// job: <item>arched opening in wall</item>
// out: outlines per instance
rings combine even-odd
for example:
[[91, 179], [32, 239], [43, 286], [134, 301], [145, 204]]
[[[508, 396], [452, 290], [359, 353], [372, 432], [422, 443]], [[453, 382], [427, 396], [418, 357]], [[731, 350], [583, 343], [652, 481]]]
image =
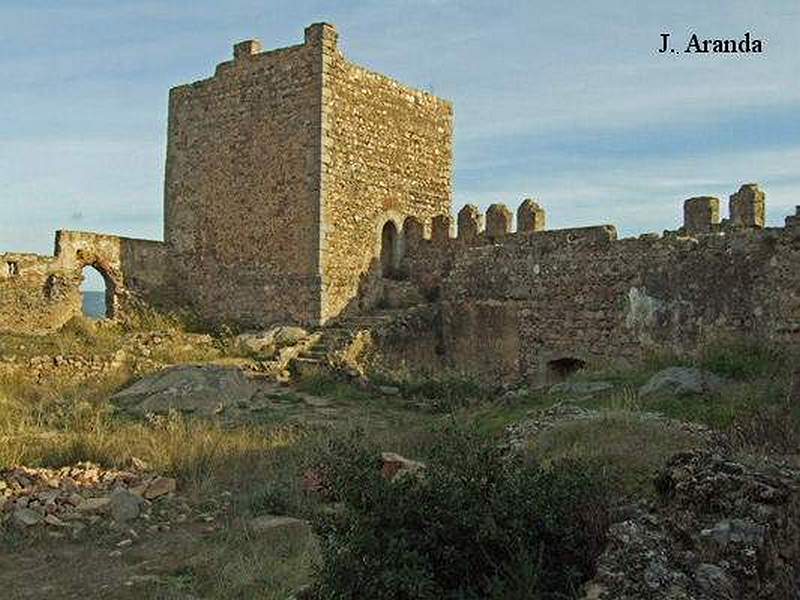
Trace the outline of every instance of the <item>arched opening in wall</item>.
[[380, 262], [382, 275], [385, 278], [397, 278], [399, 262], [399, 238], [396, 225], [391, 221], [387, 221], [382, 228], [381, 237]]
[[84, 316], [91, 319], [113, 318], [114, 314], [114, 299], [115, 287], [113, 281], [97, 267], [92, 264], [83, 268], [82, 273], [82, 280], [80, 288], [82, 303], [82, 311]]
[[570, 375], [584, 368], [586, 365], [585, 361], [572, 357], [565, 357], [552, 360], [547, 363], [548, 373], [549, 377], [555, 379], [562, 380], [566, 378]]

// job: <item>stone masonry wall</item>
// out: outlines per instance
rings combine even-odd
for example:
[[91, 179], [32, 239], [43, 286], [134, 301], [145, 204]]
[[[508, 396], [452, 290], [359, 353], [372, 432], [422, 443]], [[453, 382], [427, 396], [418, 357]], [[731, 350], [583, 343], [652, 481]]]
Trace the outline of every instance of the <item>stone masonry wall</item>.
[[555, 375], [554, 366], [564, 359], [599, 364], [621, 361], [635, 364], [651, 351], [691, 354], [705, 341], [716, 336], [751, 335], [787, 344], [800, 343], [800, 230], [792, 224], [784, 228], [732, 228], [727, 231], [690, 236], [669, 232], [619, 240], [612, 226], [530, 232], [520, 228], [513, 234], [504, 223], [502, 239], [492, 239], [482, 230], [475, 235], [469, 226], [457, 238], [444, 240], [424, 239], [407, 254], [404, 262], [413, 282], [439, 285], [443, 350], [449, 365], [497, 380], [540, 380]]
[[208, 320], [258, 326], [276, 320], [314, 322], [319, 320], [319, 195], [321, 72], [321, 46], [314, 27], [307, 29], [305, 44], [262, 53], [258, 41], [237, 43], [234, 60], [218, 65], [214, 77], [171, 89], [170, 98], [165, 193], [165, 241], [175, 250], [179, 281], [199, 314]]
[[382, 229], [389, 221], [397, 236], [391, 253], [396, 261], [402, 252], [402, 232], [407, 219], [412, 216], [428, 228], [434, 216], [448, 214], [451, 206], [452, 144], [453, 113], [451, 104], [427, 93], [408, 88], [389, 78], [349, 63], [336, 49], [335, 31], [331, 28], [325, 31], [328, 42], [324, 47], [323, 134], [323, 169], [322, 174], [323, 206], [321, 260], [323, 283], [323, 318], [328, 319], [349, 308], [358, 310], [355, 300], [371, 297], [367, 290], [379, 275]]
[[[522, 243], [478, 248], [459, 257], [445, 284], [443, 310], [445, 335], [453, 362], [496, 367], [506, 377], [540, 378], [547, 375], [549, 362], [569, 357], [595, 364], [623, 359], [635, 363], [649, 350], [691, 353], [704, 339], [725, 334], [754, 335], [787, 342], [800, 342], [800, 302], [795, 291], [800, 288], [800, 242], [779, 230], [697, 238], [626, 239], [557, 245], [533, 238]], [[493, 350], [502, 334], [486, 336], [488, 319], [478, 317], [488, 312], [509, 325], [508, 335], [525, 351], [498, 354]]]
[[31, 254], [8, 253], [0, 255], [0, 331], [9, 331], [27, 333], [42, 333], [59, 327], [73, 316], [81, 313], [81, 298], [78, 290], [80, 283], [60, 269], [56, 258]]
[[174, 282], [167, 249], [163, 243], [86, 232], [60, 231], [56, 234], [54, 257], [31, 254], [0, 254], [0, 331], [24, 333], [45, 333], [59, 328], [70, 319], [83, 313], [80, 286], [83, 280], [82, 270], [88, 266], [96, 268], [105, 279], [108, 305], [112, 317], [123, 318], [146, 306], [153, 306], [170, 310], [181, 307], [182, 302]]

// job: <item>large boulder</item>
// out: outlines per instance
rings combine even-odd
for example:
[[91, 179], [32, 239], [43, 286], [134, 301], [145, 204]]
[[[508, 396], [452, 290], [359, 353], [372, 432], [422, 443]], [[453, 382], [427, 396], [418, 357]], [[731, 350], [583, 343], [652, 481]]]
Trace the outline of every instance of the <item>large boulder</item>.
[[719, 390], [725, 383], [724, 379], [710, 372], [695, 368], [687, 367], [669, 367], [653, 375], [648, 382], [639, 389], [639, 395], [644, 396], [656, 394], [689, 395], [695, 394], [713, 393]]
[[149, 414], [165, 414], [171, 411], [193, 414], [199, 416], [210, 416], [224, 412], [227, 408], [247, 404], [258, 390], [257, 386], [245, 376], [239, 368], [219, 365], [183, 365], [168, 368], [140, 380], [131, 386], [112, 396], [111, 401], [120, 411], [137, 416], [143, 416]]
[[265, 331], [244, 333], [237, 336], [236, 341], [240, 346], [250, 351], [258, 354], [273, 355], [282, 348], [295, 345], [307, 337], [308, 333], [305, 329], [294, 326], [277, 326]]

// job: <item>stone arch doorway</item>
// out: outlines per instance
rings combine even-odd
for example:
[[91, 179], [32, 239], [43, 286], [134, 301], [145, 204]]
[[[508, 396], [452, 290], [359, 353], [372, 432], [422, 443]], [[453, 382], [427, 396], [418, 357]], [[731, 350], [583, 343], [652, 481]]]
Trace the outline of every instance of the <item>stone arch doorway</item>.
[[381, 273], [384, 278], [395, 278], [397, 275], [400, 257], [400, 239], [397, 227], [393, 221], [389, 220], [383, 226], [381, 233], [380, 262]]
[[80, 288], [82, 304], [82, 313], [86, 318], [95, 319], [113, 318], [115, 314], [116, 285], [112, 277], [98, 263], [92, 263], [84, 266], [81, 271], [81, 283]]

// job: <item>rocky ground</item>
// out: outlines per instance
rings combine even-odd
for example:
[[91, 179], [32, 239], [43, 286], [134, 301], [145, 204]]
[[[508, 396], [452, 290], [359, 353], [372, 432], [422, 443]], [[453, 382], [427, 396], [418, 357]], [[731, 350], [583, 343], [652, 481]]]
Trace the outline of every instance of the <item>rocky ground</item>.
[[575, 596], [590, 599], [760, 599], [797, 597], [800, 540], [796, 529], [800, 473], [796, 468], [795, 414], [784, 402], [790, 391], [787, 378], [775, 388], [773, 375], [743, 382], [702, 368], [675, 365], [630, 374], [584, 373], [555, 385], [482, 388], [453, 381], [455, 395], [438, 383], [366, 381], [356, 372], [337, 379], [292, 377], [292, 359], [312, 354], [316, 337], [294, 327], [225, 337], [171, 331], [126, 333], [120, 336], [80, 332], [62, 341], [0, 338], [0, 497], [0, 596], [12, 598], [291, 598], [311, 581], [317, 549], [306, 520], [325, 507], [324, 484], [308, 461], [320, 436], [361, 427], [385, 450], [382, 463], [385, 477], [424, 470], [425, 448], [438, 424], [457, 419], [480, 427], [510, 452], [528, 453], [545, 463], [569, 457], [602, 465], [618, 496], [606, 548], [597, 561], [597, 575]]
[[800, 471], [776, 464], [766, 464], [756, 469], [724, 456], [709, 452], [687, 452], [674, 455], [655, 481], [659, 499], [651, 505], [631, 505], [610, 528], [607, 548], [598, 561], [596, 578], [587, 585], [587, 599], [611, 598], [629, 600], [644, 598], [716, 600], [738, 598], [757, 599], [796, 598], [800, 584], [800, 493]]

